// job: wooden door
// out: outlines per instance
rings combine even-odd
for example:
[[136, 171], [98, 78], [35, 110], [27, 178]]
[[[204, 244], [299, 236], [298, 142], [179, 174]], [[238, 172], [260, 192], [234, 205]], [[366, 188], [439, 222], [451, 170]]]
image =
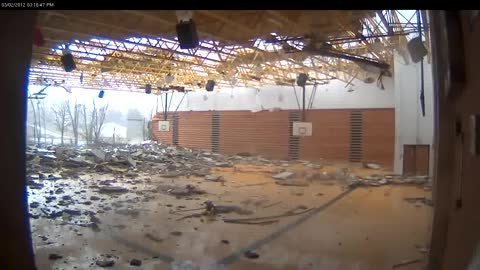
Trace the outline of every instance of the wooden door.
[[416, 175], [418, 175], [425, 176], [429, 174], [429, 145], [416, 145], [415, 148], [415, 159]]
[[415, 145], [404, 145], [403, 158], [403, 174], [408, 176], [411, 175], [415, 175], [416, 173], [416, 166], [415, 149]]
[[418, 176], [423, 175], [428, 175], [429, 171], [429, 145], [404, 145], [403, 160], [403, 174], [407, 176], [418, 175]]

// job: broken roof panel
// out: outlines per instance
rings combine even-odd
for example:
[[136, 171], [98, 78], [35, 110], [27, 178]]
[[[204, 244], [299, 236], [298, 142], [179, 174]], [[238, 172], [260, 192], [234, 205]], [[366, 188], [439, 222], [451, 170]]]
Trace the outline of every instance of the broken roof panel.
[[[230, 85], [231, 78], [239, 78], [239, 84], [259, 84], [254, 74], [265, 77], [265, 81], [290, 79], [303, 70], [319, 78], [336, 78], [349, 82], [357, 65], [351, 61], [323, 55], [321, 51], [306, 51], [306, 46], [330, 44], [341, 53], [368, 56], [379, 61], [391, 61], [394, 48], [404, 49], [409, 33], [416, 31], [416, 13], [391, 10], [385, 10], [381, 12], [364, 10], [348, 11], [307, 11], [303, 10], [262, 11], [254, 10], [232, 11], [202, 11], [193, 12], [200, 40], [199, 47], [190, 50], [180, 49], [175, 30], [177, 20], [173, 11], [40, 11], [39, 26], [45, 38], [45, 46], [33, 48], [32, 70], [40, 68], [46, 77], [64, 78], [73, 85], [77, 83], [79, 74], [78, 70], [71, 73], [64, 72], [60, 60], [64, 48], [68, 48], [74, 57], [78, 67], [85, 75], [83, 85], [87, 87], [117, 83], [124, 84], [137, 91], [143, 91], [144, 84], [159, 81], [170, 72], [176, 76], [176, 83], [188, 87], [193, 80], [203, 84], [209, 79], [216, 79], [218, 84]], [[111, 73], [112, 77], [105, 77], [103, 81], [98, 81], [96, 74]], [[39, 74], [31, 73], [32, 79]]]

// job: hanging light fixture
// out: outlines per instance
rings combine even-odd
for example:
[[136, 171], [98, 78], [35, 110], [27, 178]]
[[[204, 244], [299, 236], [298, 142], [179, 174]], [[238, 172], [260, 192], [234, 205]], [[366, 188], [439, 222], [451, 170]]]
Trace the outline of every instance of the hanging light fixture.
[[231, 84], [232, 86], [236, 86], [238, 81], [237, 78], [232, 78], [231, 80]]
[[176, 27], [177, 35], [179, 43], [181, 49], [193, 49], [199, 45], [199, 40], [198, 35], [195, 24], [192, 18], [193, 16], [193, 11], [184, 10], [182, 11], [180, 10], [175, 12], [178, 20]]
[[76, 69], [76, 65], [72, 54], [68, 49], [64, 49], [63, 51], [63, 55], [61, 57], [61, 61], [65, 71], [68, 72], [70, 72]]
[[373, 48], [375, 52], [380, 52], [384, 50], [385, 48], [384, 44], [382, 42], [379, 38], [376, 38], [372, 44], [372, 48]]
[[176, 10], [175, 12], [178, 22], [188, 22], [191, 18], [192, 20], [193, 15], [193, 11], [191, 10]]
[[174, 76], [173, 76], [169, 73], [164, 77], [165, 83], [169, 84], [173, 82], [175, 78]]
[[255, 73], [257, 77], [260, 77], [262, 73], [263, 69], [261, 64], [256, 64], [255, 69]]
[[145, 92], [146, 94], [150, 94], [151, 92], [151, 84], [146, 84], [145, 88]]

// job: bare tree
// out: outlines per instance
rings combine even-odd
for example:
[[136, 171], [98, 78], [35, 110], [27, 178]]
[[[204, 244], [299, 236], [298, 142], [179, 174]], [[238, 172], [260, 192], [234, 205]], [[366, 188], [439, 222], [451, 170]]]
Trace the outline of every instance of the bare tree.
[[84, 136], [88, 144], [89, 143], [99, 143], [102, 129], [105, 121], [108, 109], [108, 104], [99, 108], [98, 109], [94, 99], [93, 101], [93, 109], [89, 112], [84, 104], [82, 107], [82, 112], [84, 123]]
[[[44, 145], [46, 148], [47, 142], [47, 133], [46, 118], [46, 114], [45, 105], [42, 101], [42, 107], [41, 105], [42, 113], [43, 122], [44, 134]], [[39, 110], [40, 112], [40, 109]]]
[[37, 143], [40, 147], [41, 143], [41, 140], [43, 136], [43, 134], [42, 123], [41, 118], [40, 101], [37, 101], [35, 105], [36, 105], [36, 110], [35, 108], [36, 113], [37, 121], [36, 119], [37, 135]]
[[[92, 128], [92, 120], [94, 119], [89, 119], [88, 111], [87, 110], [85, 105], [81, 105], [83, 120], [83, 136], [87, 144], [90, 144], [92, 140], [92, 133], [93, 135]], [[94, 117], [93, 113], [91, 113], [90, 116], [92, 118]]]
[[61, 138], [61, 145], [64, 145], [64, 134], [66, 129], [69, 124], [68, 118], [69, 116], [69, 102], [67, 101], [65, 102], [54, 106], [52, 109], [55, 115], [55, 123], [57, 128], [60, 132]]
[[35, 104], [34, 104], [32, 99], [30, 99], [30, 103], [32, 108], [33, 114], [33, 129], [34, 143], [37, 145], [41, 144], [40, 143], [41, 133], [40, 135], [39, 125], [37, 119], [37, 115], [35, 107]]
[[93, 127], [94, 141], [95, 143], [99, 143], [100, 141], [101, 132], [103, 127], [108, 109], [108, 104], [97, 109], [96, 108], [95, 101], [93, 101], [94, 108], [93, 110], [93, 114], [95, 115], [92, 127]]
[[73, 108], [71, 108], [70, 103], [71, 102], [68, 102], [66, 103], [69, 115], [70, 121], [72, 128], [74, 136], [74, 140], [75, 146], [78, 146], [78, 142], [79, 132], [78, 128], [79, 126], [79, 122], [80, 106], [77, 102], [77, 100], [75, 100], [75, 103]]

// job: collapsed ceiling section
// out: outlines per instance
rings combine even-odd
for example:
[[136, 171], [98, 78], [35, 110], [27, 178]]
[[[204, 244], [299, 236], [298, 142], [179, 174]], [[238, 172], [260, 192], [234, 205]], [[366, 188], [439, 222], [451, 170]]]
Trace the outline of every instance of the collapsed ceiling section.
[[[194, 49], [181, 49], [177, 38], [176, 27], [179, 19], [175, 11], [41, 11], [37, 27], [42, 37], [42, 44], [34, 46], [30, 77], [31, 84], [43, 84], [47, 81], [54, 81], [74, 87], [95, 88], [132, 91], [144, 91], [146, 84], [162, 87], [168, 84], [193, 89], [203, 89], [208, 80], [212, 80], [220, 87], [242, 86], [253, 87], [264, 85], [292, 85], [298, 73], [307, 73], [312, 82], [338, 79], [350, 84], [354, 77], [372, 83], [378, 76], [391, 74], [394, 49], [404, 54], [408, 35], [418, 31], [415, 12], [405, 15], [395, 10], [373, 11], [263, 11], [253, 10], [211, 11], [192, 11], [200, 42]], [[76, 67], [72, 72], [66, 72], [60, 58], [67, 52], [72, 54]]]

